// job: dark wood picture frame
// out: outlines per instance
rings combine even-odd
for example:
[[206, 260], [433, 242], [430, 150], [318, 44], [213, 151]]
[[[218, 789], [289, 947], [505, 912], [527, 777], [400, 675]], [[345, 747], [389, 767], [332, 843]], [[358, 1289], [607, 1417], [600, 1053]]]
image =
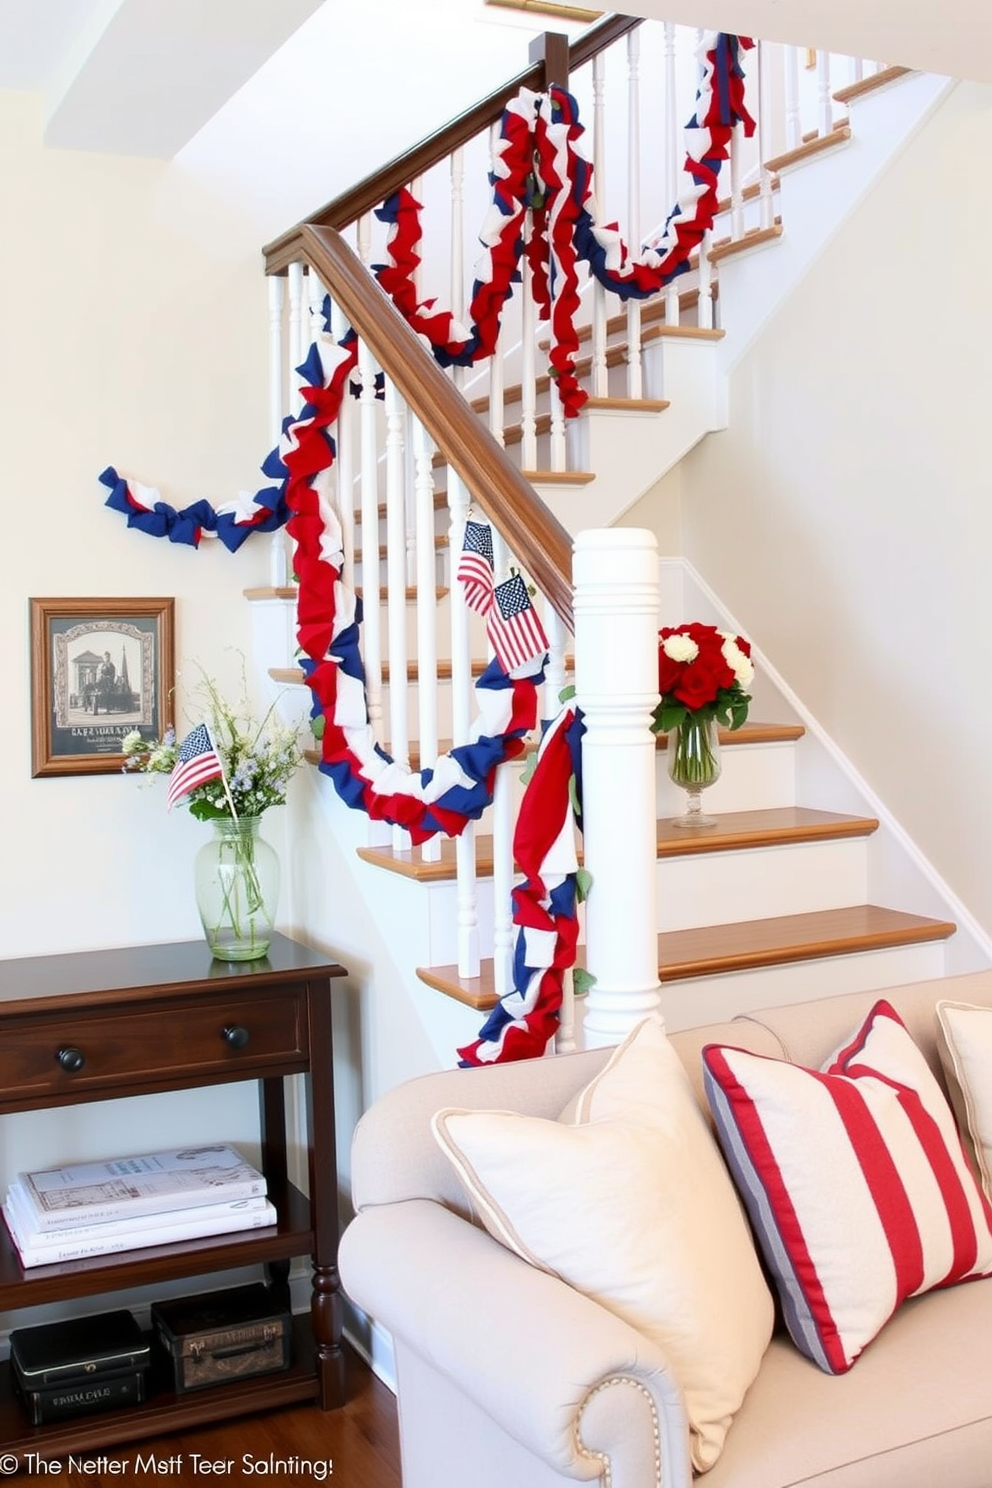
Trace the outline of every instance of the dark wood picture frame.
[[120, 772], [124, 757], [120, 746], [123, 736], [134, 729], [149, 741], [161, 736], [170, 722], [174, 677], [174, 598], [34, 598], [30, 600], [32, 676], [31, 697], [32, 741], [32, 777]]

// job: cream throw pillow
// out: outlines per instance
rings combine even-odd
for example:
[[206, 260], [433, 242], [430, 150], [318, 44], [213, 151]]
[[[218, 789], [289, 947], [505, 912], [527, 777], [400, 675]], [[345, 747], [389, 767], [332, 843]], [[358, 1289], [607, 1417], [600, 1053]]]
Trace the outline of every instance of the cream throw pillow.
[[435, 1115], [432, 1129], [491, 1234], [530, 1264], [556, 1275], [632, 1325], [663, 1350], [685, 1394], [693, 1465], [701, 1472], [715, 1463], [734, 1415], [757, 1372], [773, 1331], [773, 1306], [737, 1195], [685, 1072], [660, 1023], [648, 1020], [637, 1026], [578, 1100], [573, 1125], [507, 1112], [443, 1110]]
[[942, 999], [936, 1003], [938, 1026], [938, 1051], [958, 1125], [966, 1146], [970, 1146], [985, 1194], [992, 1202], [992, 1008]]

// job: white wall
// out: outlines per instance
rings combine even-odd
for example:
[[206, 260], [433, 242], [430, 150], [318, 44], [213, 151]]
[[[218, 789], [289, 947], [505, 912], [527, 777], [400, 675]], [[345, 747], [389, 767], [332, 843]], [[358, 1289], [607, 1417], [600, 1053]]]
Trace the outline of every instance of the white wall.
[[709, 437], [684, 463], [681, 485], [684, 551], [986, 930], [992, 930], [992, 888], [988, 844], [992, 837], [992, 792], [988, 791], [988, 605], [992, 512], [987, 435], [992, 366], [992, 282], [982, 267], [981, 248], [992, 225], [992, 204], [980, 189], [992, 119], [992, 89], [967, 83], [956, 90], [838, 234], [732, 376], [729, 430]]
[[[331, 0], [172, 163], [41, 148], [41, 98], [0, 91], [0, 170], [5, 220], [0, 259], [3, 290], [0, 359], [0, 421], [6, 538], [0, 621], [9, 641], [0, 773], [5, 848], [0, 865], [0, 917], [4, 957], [16, 957], [199, 936], [192, 891], [192, 859], [207, 831], [182, 809], [166, 814], [163, 785], [111, 774], [31, 779], [29, 597], [175, 596], [180, 720], [194, 661], [231, 691], [250, 648], [249, 611], [241, 590], [267, 581], [267, 543], [253, 539], [236, 555], [206, 541], [198, 552], [128, 531], [123, 517], [107, 509], [97, 475], [107, 465], [154, 486], [177, 508], [205, 495], [213, 504], [266, 483], [257, 468], [270, 446], [266, 387], [267, 323], [260, 247], [271, 237], [525, 65], [529, 30], [480, 23], [476, 9], [448, 0], [415, 17], [400, 0], [378, 0], [358, 8]], [[20, 1168], [188, 1139], [203, 1132], [251, 1147], [257, 1130], [255, 1087], [236, 1085], [209, 1091], [11, 1118], [0, 1124], [0, 1186]], [[266, 835], [286, 852], [284, 812], [266, 822]], [[381, 74], [375, 90], [353, 59], [373, 55]], [[328, 886], [309, 882], [307, 895], [323, 895]]]

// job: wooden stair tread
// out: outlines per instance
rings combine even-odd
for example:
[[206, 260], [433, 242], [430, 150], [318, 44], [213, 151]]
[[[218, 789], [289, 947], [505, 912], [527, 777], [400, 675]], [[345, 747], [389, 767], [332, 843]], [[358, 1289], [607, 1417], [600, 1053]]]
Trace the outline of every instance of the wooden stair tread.
[[889, 66], [852, 84], [838, 90], [832, 94], [833, 99], [842, 104], [847, 104], [886, 86], [902, 77], [910, 74], [914, 70], [903, 66]]
[[712, 247], [710, 254], [710, 263], [717, 264], [727, 259], [758, 247], [775, 242], [782, 236], [782, 224], [778, 222], [771, 227], [750, 230], [737, 240], [727, 240]]
[[590, 397], [583, 406], [585, 410], [597, 410], [643, 412], [662, 412], [670, 406], [670, 400], [643, 398], [633, 399], [621, 397]]
[[286, 586], [262, 586], [250, 587], [243, 590], [243, 595], [250, 601], [261, 601], [277, 599], [282, 600], [296, 600], [299, 592], [296, 584]]
[[[447, 534], [436, 534], [433, 538], [435, 554], [439, 553], [448, 546], [449, 540]], [[380, 561], [386, 560], [388, 556], [388, 546], [385, 542], [379, 545], [378, 556]], [[354, 551], [354, 563], [359, 563], [363, 561], [364, 555], [363, 549], [359, 548]]]
[[792, 806], [786, 807], [726, 813], [717, 816], [715, 826], [695, 829], [676, 826], [673, 818], [660, 819], [657, 824], [657, 845], [659, 858], [679, 857], [713, 852], [806, 842], [866, 837], [878, 829], [878, 819]]
[[[840, 909], [661, 933], [658, 938], [659, 980], [664, 984], [704, 976], [947, 939], [956, 931], [953, 922], [938, 920], [864, 903]], [[483, 1013], [497, 1003], [492, 959], [481, 962], [478, 978], [459, 978], [457, 966], [417, 968], [417, 975], [425, 984]], [[584, 947], [578, 947], [576, 965], [584, 966]]]
[[[433, 500], [434, 510], [442, 510], [447, 504], [446, 492], [434, 492]], [[386, 502], [380, 502], [377, 507], [377, 517], [381, 520], [385, 519], [387, 512]], [[354, 520], [357, 526], [364, 520], [361, 508], [356, 508], [354, 515]]]
[[828, 135], [818, 135], [792, 150], [785, 152], [778, 156], [764, 162], [766, 170], [778, 173], [830, 149], [848, 142], [852, 136], [850, 126], [835, 127]]
[[[660, 860], [813, 841], [865, 837], [878, 830], [878, 819], [798, 807], [788, 807], [723, 814], [714, 828], [688, 829], [674, 826], [672, 817], [659, 819], [656, 830], [657, 855]], [[389, 846], [356, 849], [362, 860], [423, 883], [449, 881], [455, 877], [455, 842], [443, 838], [439, 860], [425, 863], [413, 850], [397, 850]], [[491, 876], [493, 868], [493, 843], [490, 835], [479, 834], [476, 838], [476, 868], [479, 878]], [[579, 862], [583, 857], [580, 842], [578, 849]]]
[[[410, 602], [416, 602], [418, 598], [418, 590], [416, 586], [408, 586], [405, 591], [405, 601]], [[449, 588], [445, 586], [437, 586], [434, 592], [437, 604], [449, 594]], [[364, 597], [364, 590], [362, 586], [356, 586], [355, 593], [360, 597]], [[384, 586], [379, 596], [381, 601], [386, 598]]]
[[[806, 728], [801, 724], [782, 724], [748, 720], [738, 729], [730, 730], [722, 727], [718, 729], [720, 747], [775, 742], [793, 742], [803, 737]], [[656, 736], [656, 748], [667, 751], [668, 735], [661, 733]]]
[[592, 483], [596, 478], [595, 472], [569, 471], [522, 470], [521, 475], [532, 484], [582, 485]]
[[659, 980], [666, 982], [725, 972], [762, 967], [946, 939], [956, 932], [955, 924], [870, 904], [862, 904], [837, 909], [662, 933], [659, 937]]

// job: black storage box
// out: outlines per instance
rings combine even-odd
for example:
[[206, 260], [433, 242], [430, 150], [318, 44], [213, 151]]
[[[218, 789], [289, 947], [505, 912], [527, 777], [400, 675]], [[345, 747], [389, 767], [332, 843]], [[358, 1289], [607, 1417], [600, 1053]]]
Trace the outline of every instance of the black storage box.
[[152, 1304], [151, 1315], [155, 1345], [169, 1361], [175, 1390], [180, 1393], [288, 1368], [291, 1361], [291, 1313], [273, 1300], [263, 1283], [258, 1283]]
[[10, 1335], [10, 1358], [12, 1380], [33, 1424], [141, 1401], [144, 1397], [144, 1373], [150, 1364], [151, 1346], [132, 1314], [125, 1309], [13, 1330]]
[[145, 1376], [142, 1370], [114, 1375], [99, 1374], [58, 1386], [36, 1390], [25, 1387], [16, 1375], [12, 1375], [14, 1389], [32, 1425], [40, 1425], [98, 1411], [120, 1408], [142, 1402], [145, 1397]]

